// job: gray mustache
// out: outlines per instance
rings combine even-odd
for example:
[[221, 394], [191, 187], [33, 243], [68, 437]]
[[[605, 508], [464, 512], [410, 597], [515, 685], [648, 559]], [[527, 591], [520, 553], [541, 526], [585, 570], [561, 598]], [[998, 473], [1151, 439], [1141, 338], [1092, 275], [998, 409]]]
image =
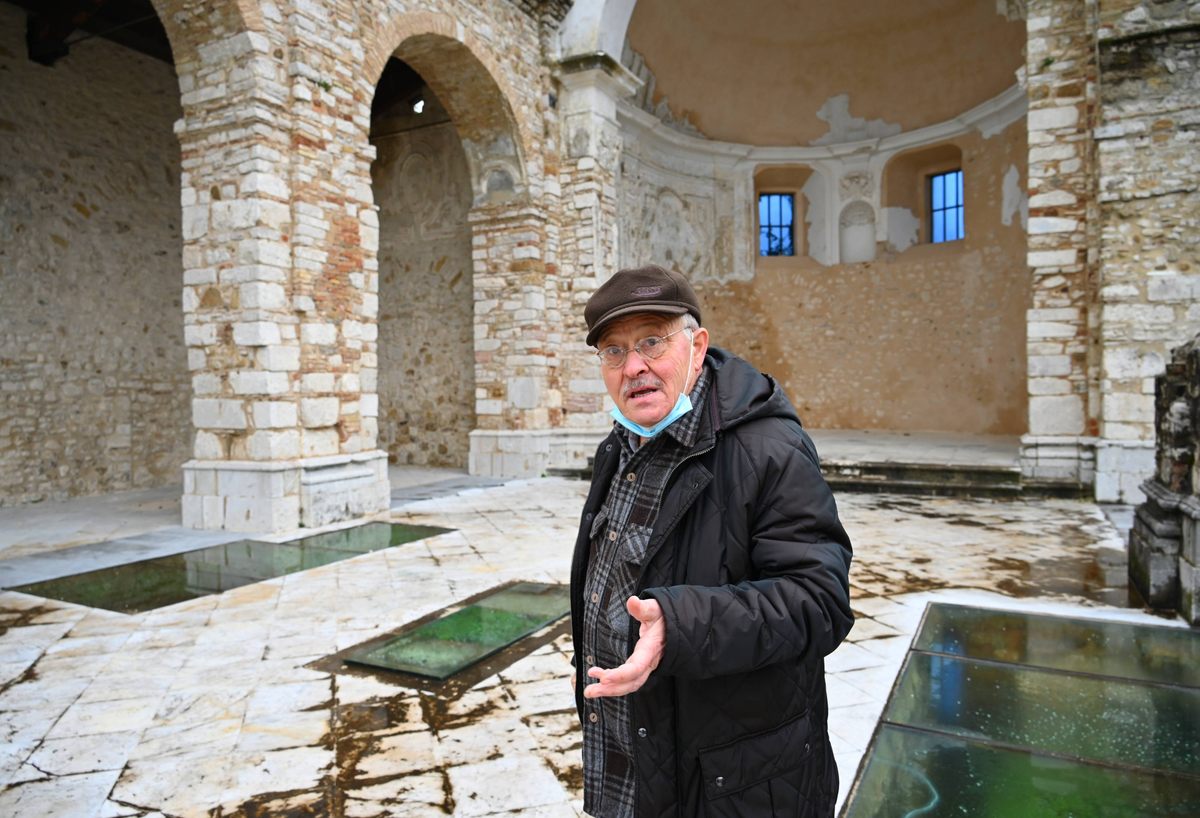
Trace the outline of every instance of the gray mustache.
[[652, 376], [643, 376], [626, 384], [622, 389], [622, 397], [627, 396], [633, 391], [648, 387], [662, 389], [664, 386], [663, 382], [657, 378]]

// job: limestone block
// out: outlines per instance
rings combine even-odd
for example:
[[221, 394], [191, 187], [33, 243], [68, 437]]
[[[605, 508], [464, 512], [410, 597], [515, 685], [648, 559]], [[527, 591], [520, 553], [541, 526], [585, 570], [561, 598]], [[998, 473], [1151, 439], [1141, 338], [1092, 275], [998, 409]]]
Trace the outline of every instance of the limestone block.
[[284, 401], [259, 401], [252, 404], [252, 417], [255, 428], [260, 429], [293, 427], [297, 425], [298, 413], [295, 403]]
[[208, 346], [213, 345], [217, 342], [218, 332], [218, 326], [213, 323], [187, 323], [184, 327], [184, 338], [187, 345], [193, 347]]
[[1176, 552], [1170, 553], [1156, 548], [1154, 541], [1147, 539], [1145, 535], [1146, 527], [1135, 518], [1135, 526], [1130, 535], [1129, 577], [1147, 603], [1153, 607], [1172, 608], [1177, 606], [1179, 598], [1179, 573], [1178, 540], [1175, 544]]
[[361, 393], [361, 386], [358, 374], [354, 373], [345, 373], [337, 378], [335, 390], [340, 393], [350, 395]]
[[539, 406], [541, 394], [541, 385], [539, 379], [528, 377], [514, 377], [507, 380], [507, 392], [509, 404], [518, 409], [531, 409]]
[[195, 433], [193, 450], [196, 458], [203, 460], [219, 460], [225, 457], [224, 447], [219, 436], [198, 428]]
[[233, 324], [233, 335], [235, 343], [244, 346], [266, 346], [281, 343], [279, 326], [275, 322], [261, 321], [241, 322]]
[[298, 494], [275, 498], [232, 497], [227, 499], [224, 528], [231, 531], [268, 532], [289, 530], [300, 527], [300, 499]]
[[360, 414], [364, 417], [378, 417], [378, 395], [374, 393], [363, 393], [360, 398]]
[[1030, 217], [1028, 221], [1028, 233], [1035, 234], [1070, 233], [1080, 229], [1080, 223], [1074, 219], [1054, 217]]
[[196, 427], [203, 429], [245, 429], [247, 426], [243, 402], [239, 400], [223, 399], [198, 399], [192, 400], [193, 416], [193, 421]]
[[336, 429], [303, 429], [301, 452], [303, 457], [314, 457], [338, 454], [340, 445], [339, 437]]
[[1147, 282], [1147, 298], [1151, 301], [1164, 301], [1190, 303], [1200, 299], [1200, 275], [1185, 276], [1181, 275], [1156, 275], [1149, 278]]
[[300, 432], [296, 429], [262, 429], [251, 434], [247, 441], [248, 450], [251, 457], [259, 461], [284, 461], [300, 457]]
[[1078, 261], [1077, 251], [1073, 249], [1065, 250], [1051, 250], [1029, 251], [1027, 255], [1027, 264], [1031, 267], [1068, 267], [1076, 265]]
[[181, 498], [181, 523], [185, 528], [204, 529], [203, 506], [203, 497], [185, 493]]
[[193, 371], [204, 369], [207, 365], [207, 355], [202, 349], [190, 348], [187, 351], [188, 370]]
[[1077, 395], [1068, 396], [1035, 396], [1030, 398], [1029, 405], [1030, 427], [1031, 433], [1044, 435], [1063, 434], [1080, 434], [1083, 429], [1083, 399]]
[[1102, 409], [1105, 420], [1121, 421], [1139, 423], [1154, 423], [1154, 397], [1150, 395], [1119, 393], [1102, 395]]
[[281, 284], [256, 281], [252, 281], [239, 285], [239, 299], [241, 307], [245, 309], [258, 309], [271, 310], [284, 308], [287, 302], [285, 289]]
[[334, 324], [310, 322], [301, 325], [301, 339], [303, 343], [328, 346], [337, 343], [337, 328]]
[[215, 373], [207, 372], [198, 372], [192, 376], [192, 387], [194, 395], [215, 395], [220, 394], [222, 387], [222, 381], [221, 376]]
[[1103, 373], [1107, 377], [1119, 380], [1125, 380], [1137, 378], [1156, 377], [1165, 371], [1165, 360], [1160, 352], [1153, 350], [1141, 350], [1126, 346], [1105, 348], [1103, 355]]
[[335, 377], [333, 373], [321, 372], [317, 373], [307, 373], [301, 376], [301, 391], [308, 393], [327, 393], [333, 391], [335, 383]]
[[336, 424], [339, 416], [340, 400], [335, 397], [324, 397], [322, 398], [301, 398], [300, 403], [300, 418], [303, 425], [311, 429], [332, 426]]
[[256, 360], [263, 369], [275, 372], [288, 372], [300, 370], [300, 350], [298, 346], [290, 345], [279, 345], [260, 348], [256, 354]]
[[1069, 355], [1031, 355], [1028, 360], [1028, 374], [1032, 377], [1062, 376], [1069, 375], [1072, 370], [1072, 363]]

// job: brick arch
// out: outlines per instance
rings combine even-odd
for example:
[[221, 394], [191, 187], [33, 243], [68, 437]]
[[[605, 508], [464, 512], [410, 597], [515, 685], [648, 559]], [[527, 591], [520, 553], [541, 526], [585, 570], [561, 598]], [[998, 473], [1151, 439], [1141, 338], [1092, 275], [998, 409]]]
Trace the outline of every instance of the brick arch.
[[409, 13], [396, 16], [367, 37], [362, 75], [369, 87], [368, 96], [372, 95], [388, 59], [393, 56], [403, 60], [421, 75], [447, 110], [463, 143], [471, 173], [476, 203], [484, 203], [494, 191], [496, 179], [509, 179], [513, 193], [525, 194], [527, 173], [523, 155], [532, 138], [528, 125], [514, 117], [513, 102], [517, 97], [500, 68], [500, 63], [487, 47], [461, 23], [448, 15], [432, 13]]

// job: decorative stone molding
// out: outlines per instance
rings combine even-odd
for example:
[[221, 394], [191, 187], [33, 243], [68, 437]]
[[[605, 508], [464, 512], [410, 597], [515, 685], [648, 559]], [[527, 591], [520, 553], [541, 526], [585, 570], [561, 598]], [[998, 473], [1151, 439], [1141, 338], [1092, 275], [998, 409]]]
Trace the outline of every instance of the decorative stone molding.
[[200, 529], [219, 529], [260, 533], [292, 530], [301, 527], [318, 527], [343, 520], [369, 516], [388, 510], [390, 497], [386, 452], [377, 450], [348, 455], [272, 461], [191, 460], [183, 465], [184, 491], [182, 502], [183, 526]]
[[471, 432], [470, 474], [481, 476], [533, 478], [543, 476], [549, 468], [582, 468], [593, 455], [598, 444], [610, 432], [611, 426], [593, 429], [500, 430], [476, 430]]
[[[755, 251], [752, 220], [755, 170], [761, 166], [800, 165], [814, 170], [804, 191], [808, 201], [808, 255], [825, 265], [839, 263], [841, 211], [854, 199], [863, 201], [878, 213], [883, 170], [893, 156], [917, 148], [941, 143], [978, 130], [985, 138], [1020, 120], [1026, 114], [1027, 100], [1023, 90], [1016, 84], [999, 95], [948, 121], [907, 132], [846, 143], [814, 146], [766, 147], [716, 141], [682, 133], [629, 101], [622, 101], [616, 112], [628, 145], [637, 147], [626, 151], [625, 161], [650, 169], [649, 176], [658, 188], [675, 192], [686, 200], [685, 192], [707, 187], [712, 196], [728, 190], [733, 200], [710, 220], [718, 231], [714, 243], [729, 254], [716, 257], [708, 268], [688, 271], [695, 282], [746, 280], [753, 276]], [[888, 221], [875, 218], [875, 241], [887, 241]], [[702, 226], [700, 216], [690, 213], [697, 229]], [[627, 166], [625, 184], [632, 175]]]

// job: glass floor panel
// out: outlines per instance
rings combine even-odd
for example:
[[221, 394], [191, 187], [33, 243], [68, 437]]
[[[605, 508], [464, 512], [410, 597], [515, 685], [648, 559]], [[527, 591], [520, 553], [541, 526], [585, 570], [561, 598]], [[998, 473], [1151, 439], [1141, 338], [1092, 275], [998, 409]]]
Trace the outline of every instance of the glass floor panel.
[[1200, 689], [1109, 679], [919, 653], [910, 654], [884, 718], [890, 722], [1092, 761], [1200, 775]]
[[125, 613], [142, 612], [300, 571], [333, 563], [359, 555], [447, 532], [445, 528], [382, 523], [368, 524], [277, 544], [247, 540], [227, 544], [11, 588], [23, 593]]
[[536, 583], [521, 583], [500, 590], [454, 612], [419, 626], [379, 645], [351, 652], [344, 658], [348, 662], [444, 680], [568, 614], [570, 605], [567, 586]]
[[1200, 640], [1188, 628], [1150, 627], [1128, 623], [1036, 615], [974, 608], [958, 605], [936, 604], [929, 607], [914, 649], [1070, 671], [1200, 687]]
[[1200, 649], [1200, 631], [1165, 626], [1107, 622], [935, 604], [929, 606], [843, 813], [847, 817], [980, 815], [992, 818], [1087, 818], [1200, 815], [1200, 692], [1193, 665]]
[[1200, 779], [1096, 765], [995, 746], [962, 738], [918, 731], [885, 724], [879, 728], [864, 773], [843, 815], [847, 818], [946, 818], [950, 816], [979, 816], [989, 818], [1142, 818], [1150, 816], [1200, 816]]

